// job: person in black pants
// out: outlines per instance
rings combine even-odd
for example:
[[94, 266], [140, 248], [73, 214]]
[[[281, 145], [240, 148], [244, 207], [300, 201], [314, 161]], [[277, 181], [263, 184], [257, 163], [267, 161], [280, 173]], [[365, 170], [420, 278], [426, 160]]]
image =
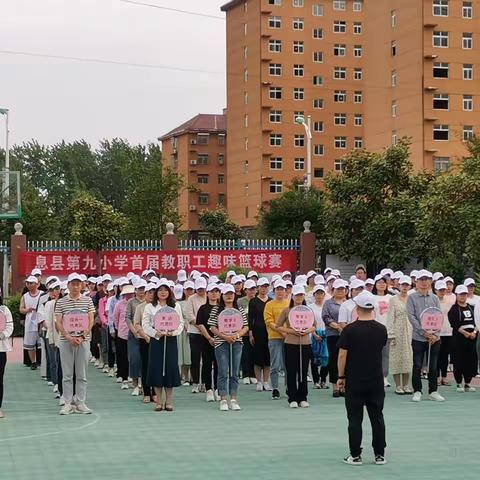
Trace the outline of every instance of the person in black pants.
[[376, 299], [370, 292], [363, 292], [353, 299], [357, 306], [358, 320], [346, 326], [339, 339], [338, 376], [338, 388], [345, 391], [345, 403], [347, 412], [350, 453], [343, 461], [351, 465], [362, 465], [362, 427], [364, 410], [366, 406], [372, 428], [372, 443], [375, 459], [375, 464], [382, 465], [386, 463], [385, 457], [386, 437], [383, 410], [385, 396], [382, 363], [382, 351], [387, 342], [387, 331], [385, 326], [374, 320]]

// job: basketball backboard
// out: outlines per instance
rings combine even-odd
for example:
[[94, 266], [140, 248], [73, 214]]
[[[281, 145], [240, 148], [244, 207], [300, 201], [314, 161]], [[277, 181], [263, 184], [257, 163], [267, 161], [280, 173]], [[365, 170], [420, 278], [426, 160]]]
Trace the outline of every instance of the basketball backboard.
[[20, 172], [16, 171], [0, 171], [0, 219], [19, 219], [22, 215], [21, 206], [20, 183]]

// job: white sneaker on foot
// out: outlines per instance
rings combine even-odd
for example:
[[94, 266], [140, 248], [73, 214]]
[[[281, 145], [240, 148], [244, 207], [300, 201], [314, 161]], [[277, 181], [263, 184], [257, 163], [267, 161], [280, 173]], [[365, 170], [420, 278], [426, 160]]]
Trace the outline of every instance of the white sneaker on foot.
[[391, 385], [386, 377], [384, 379], [384, 387], [390, 387]]
[[476, 388], [469, 385], [465, 385], [464, 390], [466, 392], [475, 392], [476, 390]]
[[304, 401], [300, 402], [299, 406], [302, 408], [309, 408], [310, 405], [309, 404], [307, 401]]
[[228, 411], [229, 409], [227, 400], [221, 400], [220, 403], [220, 408], [219, 406], [220, 411]]
[[75, 412], [81, 414], [90, 414], [93, 412], [84, 404], [77, 404], [75, 408]]
[[231, 400], [230, 405], [231, 410], [234, 411], [240, 411], [241, 409], [240, 405], [238, 404], [237, 400]]
[[256, 378], [254, 378], [250, 377], [250, 381], [252, 385], [253, 383], [255, 386], [258, 382]]
[[121, 388], [122, 390], [126, 390], [129, 389], [129, 386], [127, 381], [123, 381], [125, 382], [122, 382]]
[[63, 407], [66, 404], [64, 399], [62, 395], [59, 400], [58, 405]]
[[215, 398], [214, 393], [212, 389], [211, 389], [206, 392], [206, 401], [209, 402], [215, 402]]
[[256, 387], [256, 391], [258, 392], [262, 392], [263, 390], [263, 384], [261, 382], [257, 382]]
[[307, 376], [307, 382], [310, 383], [312, 382], [312, 378], [308, 375]]
[[221, 400], [220, 396], [217, 389], [216, 391], [215, 389], [214, 394], [215, 401], [219, 401]]
[[464, 391], [465, 393], [465, 390], [463, 386], [461, 385], [457, 385], [456, 391], [459, 392], [463, 393]]
[[108, 377], [114, 377], [114, 369], [112, 368], [111, 367], [108, 371]]
[[242, 379], [243, 384], [246, 385], [250, 384], [250, 378], [246, 377]]
[[54, 383], [50, 381], [49, 382], [48, 380], [47, 385], [53, 387], [54, 385]]
[[446, 399], [442, 396], [436, 391], [429, 394], [429, 399], [433, 401], [442, 402], [446, 401], [444, 400]]
[[117, 377], [116, 382], [117, 383], [121, 383], [123, 382], [123, 378], [121, 377]]
[[52, 392], [53, 390], [53, 393], [58, 393], [58, 384], [54, 385]]
[[291, 403], [290, 401], [289, 407], [292, 408], [298, 408], [298, 403], [294, 401], [292, 401]]
[[353, 455], [349, 455], [343, 459], [343, 462], [349, 465], [358, 466], [364, 465], [363, 464], [362, 458], [361, 456], [355, 457], [351, 456]]
[[271, 391], [273, 390], [270, 384], [267, 382], [268, 383], [263, 383], [263, 387], [264, 391]]
[[414, 392], [412, 399], [413, 402], [420, 402], [422, 398], [422, 393], [417, 391], [418, 392]]
[[134, 388], [131, 394], [133, 396], [139, 396], [140, 392], [140, 390], [138, 386]]
[[75, 412], [75, 407], [74, 407], [70, 404], [64, 404], [63, 408], [60, 410], [59, 414], [62, 415], [69, 415]]
[[191, 391], [194, 394], [198, 394], [200, 390], [198, 384], [194, 384]]

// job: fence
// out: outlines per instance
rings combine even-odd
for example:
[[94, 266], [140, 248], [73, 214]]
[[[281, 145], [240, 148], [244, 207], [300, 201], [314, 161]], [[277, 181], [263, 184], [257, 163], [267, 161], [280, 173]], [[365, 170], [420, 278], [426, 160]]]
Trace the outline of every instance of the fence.
[[246, 239], [224, 240], [203, 239], [199, 240], [180, 240], [179, 247], [182, 250], [299, 250], [300, 246], [299, 241], [295, 239]]
[[[162, 240], [116, 240], [106, 245], [104, 250], [113, 251], [125, 251], [162, 250]], [[27, 242], [27, 250], [32, 252], [45, 251], [80, 251], [84, 250], [78, 241], [54, 240], [47, 240], [43, 241], [31, 241]]]

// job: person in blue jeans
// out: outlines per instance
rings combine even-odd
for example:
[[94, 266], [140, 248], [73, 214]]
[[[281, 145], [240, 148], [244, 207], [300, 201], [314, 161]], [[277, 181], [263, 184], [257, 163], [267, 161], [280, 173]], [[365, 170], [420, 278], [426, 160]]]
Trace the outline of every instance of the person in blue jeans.
[[[248, 333], [248, 321], [246, 313], [242, 308], [238, 306], [235, 295], [235, 290], [232, 285], [228, 284], [222, 288], [222, 295], [218, 306], [215, 306], [212, 310], [208, 321], [211, 331], [214, 335], [215, 356], [218, 364], [218, 392], [220, 396], [220, 411], [228, 411], [229, 407], [226, 395], [230, 394], [230, 409], [234, 411], [241, 410], [237, 400], [237, 396], [239, 380], [241, 359], [243, 342], [242, 337]], [[224, 309], [235, 309], [239, 311], [242, 316], [243, 322], [243, 328], [239, 331], [232, 334], [221, 333], [218, 327], [218, 317]]]

